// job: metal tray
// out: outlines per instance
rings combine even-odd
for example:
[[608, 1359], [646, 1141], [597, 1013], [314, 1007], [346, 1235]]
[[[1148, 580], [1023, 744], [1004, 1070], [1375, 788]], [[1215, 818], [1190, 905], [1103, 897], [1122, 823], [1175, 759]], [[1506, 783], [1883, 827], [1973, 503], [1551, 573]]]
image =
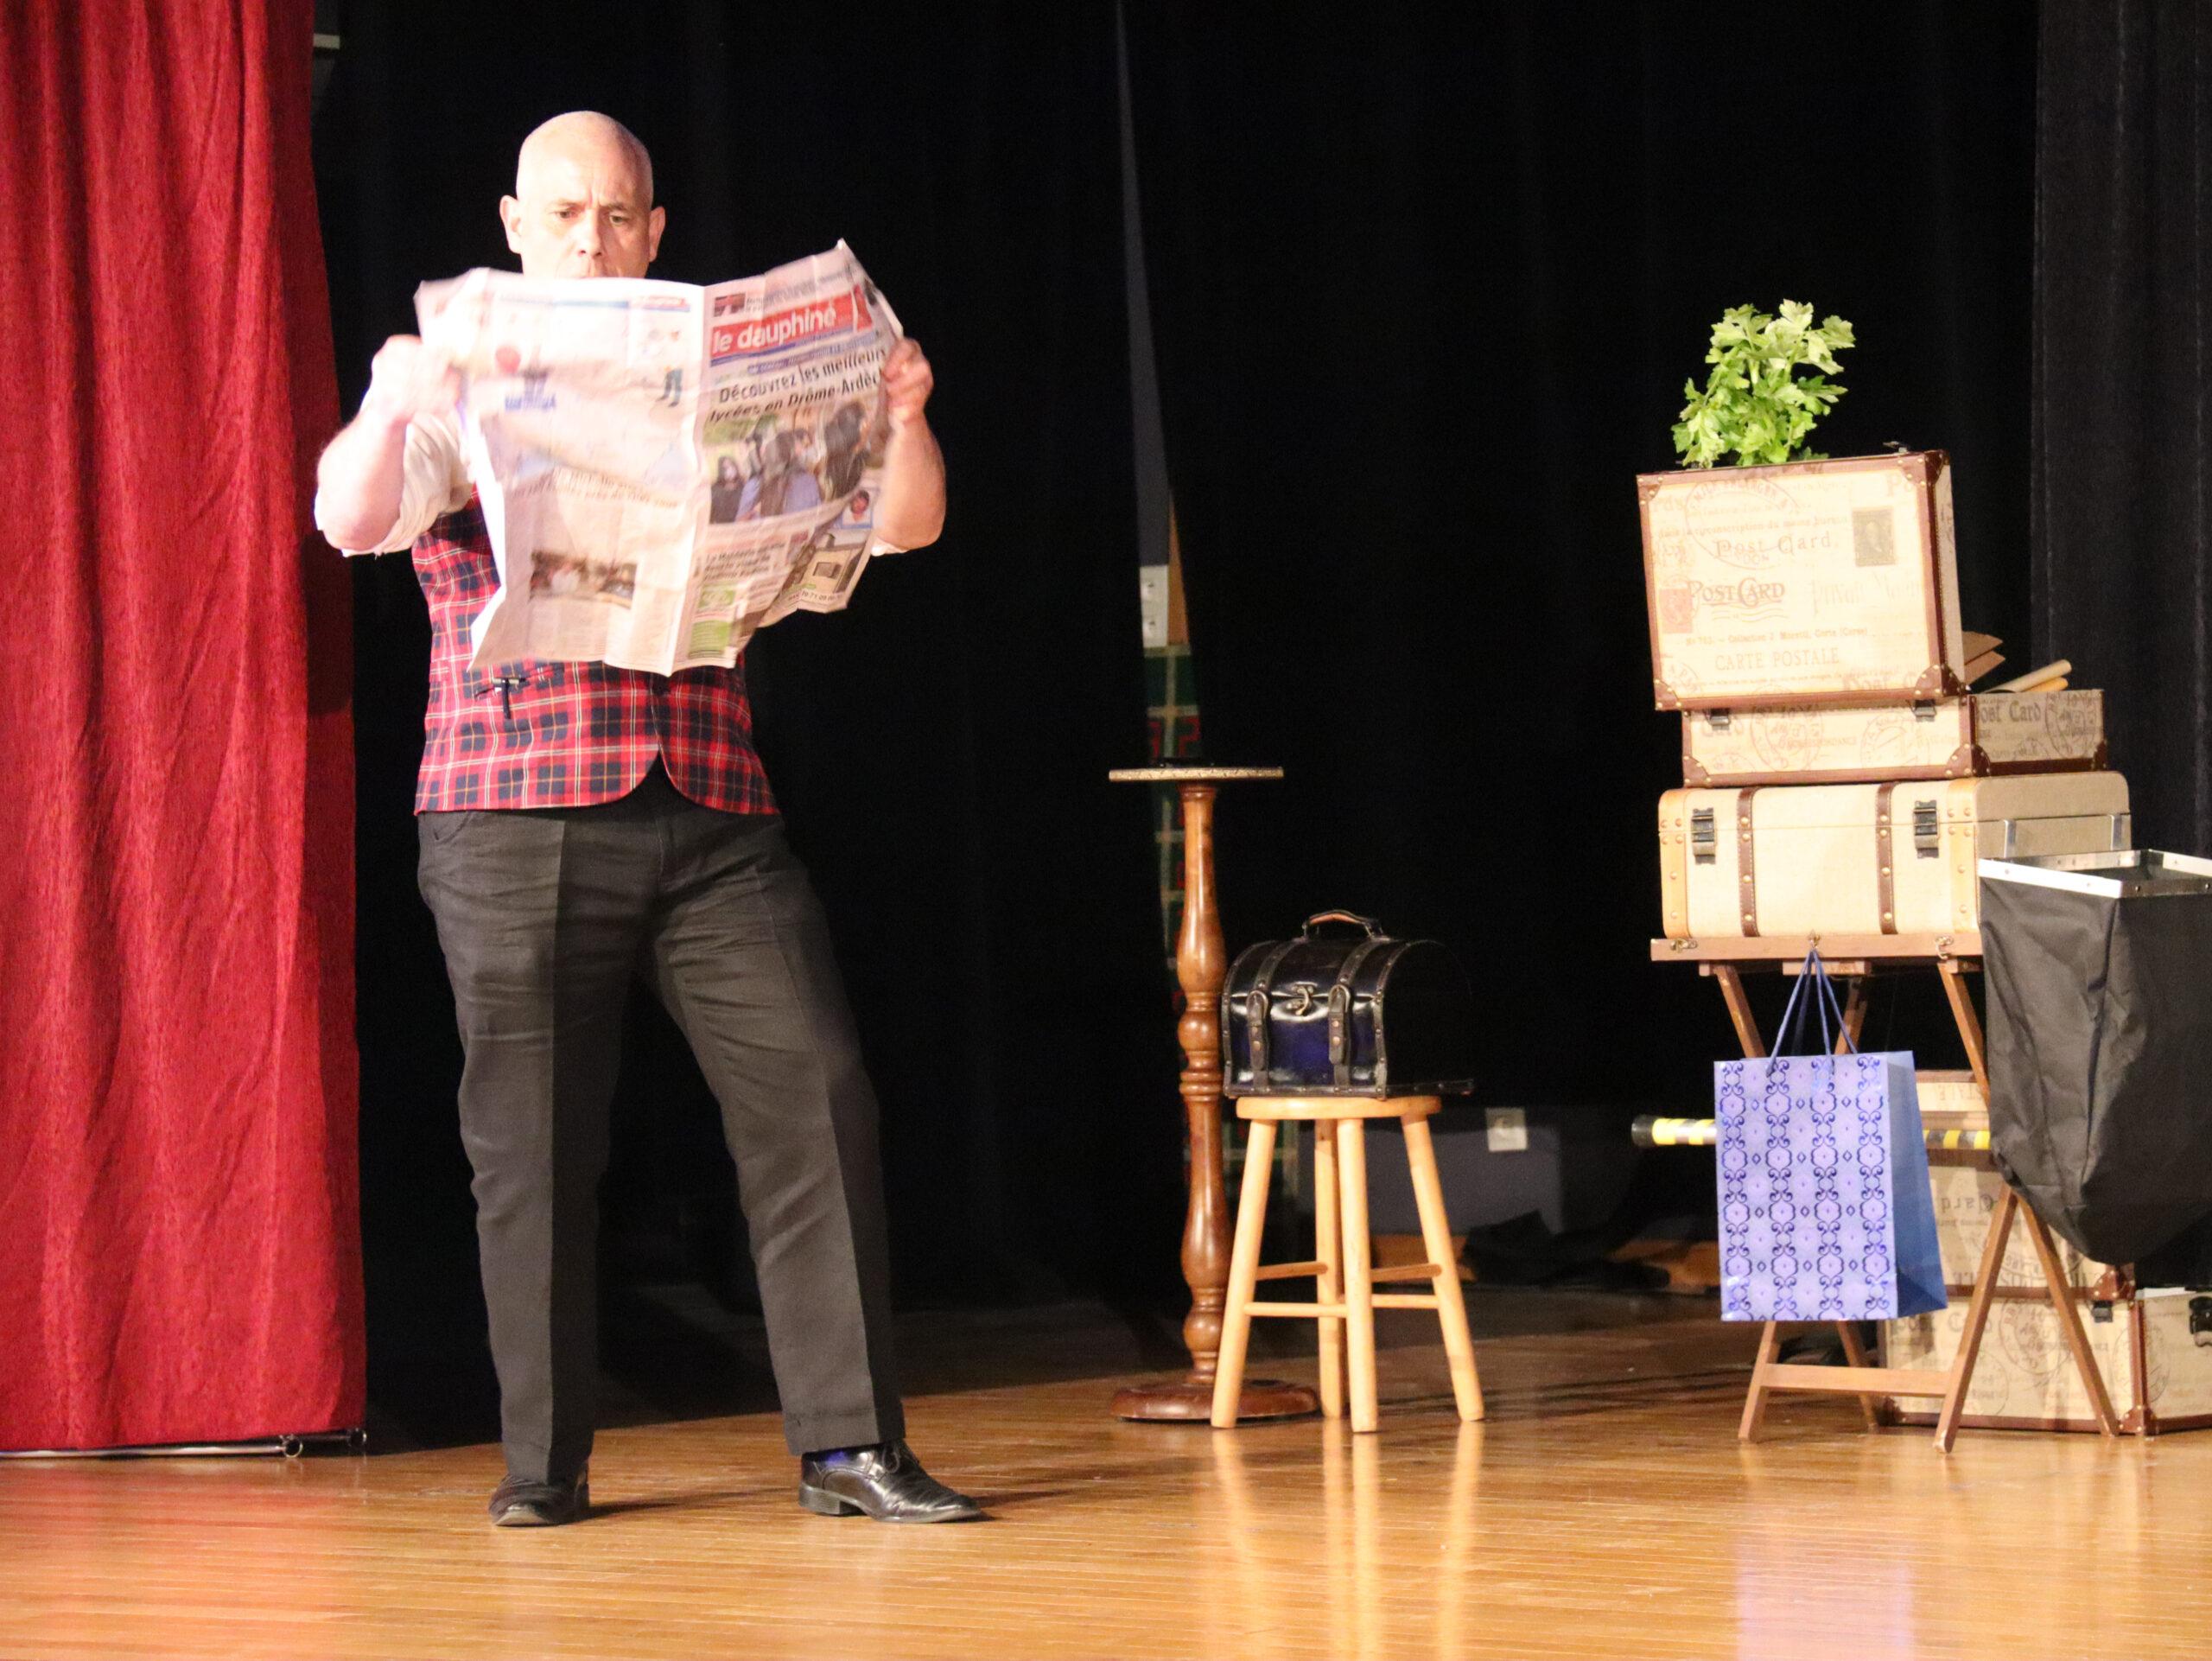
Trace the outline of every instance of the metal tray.
[[2005, 881], [2106, 897], [2149, 897], [2212, 894], [2212, 860], [2155, 850], [2122, 850], [2114, 851], [2028, 856], [2011, 860], [1983, 859], [1977, 863], [1982, 881]]

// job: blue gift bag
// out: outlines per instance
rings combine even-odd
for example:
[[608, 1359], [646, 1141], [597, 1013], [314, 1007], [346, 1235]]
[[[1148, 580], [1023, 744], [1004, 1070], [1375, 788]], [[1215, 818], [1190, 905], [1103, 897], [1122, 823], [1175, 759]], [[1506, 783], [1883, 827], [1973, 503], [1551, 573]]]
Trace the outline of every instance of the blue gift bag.
[[[1846, 1053], [1833, 1053], [1829, 1015], [1842, 1028], [1841, 1010], [1816, 950], [1809, 951], [1789, 1002], [1773, 1056], [1720, 1062], [1715, 1066], [1716, 1149], [1723, 1318], [1732, 1321], [1883, 1320], [1938, 1310], [1947, 1306], [1911, 1053], [1859, 1053], [1845, 1030]], [[1789, 1054], [1807, 1008], [1818, 1012], [1823, 1042], [1821, 1053]]]

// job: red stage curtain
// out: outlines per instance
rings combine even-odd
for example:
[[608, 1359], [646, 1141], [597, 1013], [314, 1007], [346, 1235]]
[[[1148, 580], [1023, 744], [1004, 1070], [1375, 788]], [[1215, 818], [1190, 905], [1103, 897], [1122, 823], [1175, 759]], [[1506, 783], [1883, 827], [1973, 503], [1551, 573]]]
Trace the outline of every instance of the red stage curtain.
[[12, 110], [0, 170], [0, 469], [6, 575], [0, 594], [0, 1448], [106, 1446], [251, 1437], [359, 1424], [364, 1403], [352, 993], [352, 790], [346, 589], [337, 559], [312, 538], [308, 511], [315, 449], [335, 426], [335, 391], [309, 152], [309, 0], [9, 0], [0, 6], [0, 73]]

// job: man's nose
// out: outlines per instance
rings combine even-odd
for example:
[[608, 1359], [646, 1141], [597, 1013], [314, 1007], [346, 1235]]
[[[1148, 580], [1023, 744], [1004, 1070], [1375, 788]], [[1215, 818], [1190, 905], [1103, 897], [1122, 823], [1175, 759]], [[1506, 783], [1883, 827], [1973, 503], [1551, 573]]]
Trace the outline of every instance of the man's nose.
[[597, 214], [587, 213], [580, 216], [573, 245], [578, 252], [595, 256], [601, 251], [601, 225]]

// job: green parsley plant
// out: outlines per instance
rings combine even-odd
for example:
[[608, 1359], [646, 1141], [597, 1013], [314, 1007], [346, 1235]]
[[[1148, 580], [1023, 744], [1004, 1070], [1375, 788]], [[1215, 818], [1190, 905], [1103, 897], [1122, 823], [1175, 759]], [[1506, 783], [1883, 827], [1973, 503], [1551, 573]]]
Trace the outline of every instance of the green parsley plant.
[[[1827, 378], [1841, 373], [1834, 354], [1855, 344], [1851, 323], [1833, 315], [1815, 327], [1811, 305], [1783, 300], [1778, 318], [1746, 305], [1728, 309], [1712, 331], [1712, 344], [1704, 361], [1713, 366], [1701, 391], [1693, 379], [1685, 383], [1686, 404], [1671, 432], [1684, 468], [1708, 468], [1731, 455], [1738, 467], [1826, 458], [1801, 448], [1813, 428], [1846, 390]], [[1801, 365], [1827, 372], [1798, 377]]]

